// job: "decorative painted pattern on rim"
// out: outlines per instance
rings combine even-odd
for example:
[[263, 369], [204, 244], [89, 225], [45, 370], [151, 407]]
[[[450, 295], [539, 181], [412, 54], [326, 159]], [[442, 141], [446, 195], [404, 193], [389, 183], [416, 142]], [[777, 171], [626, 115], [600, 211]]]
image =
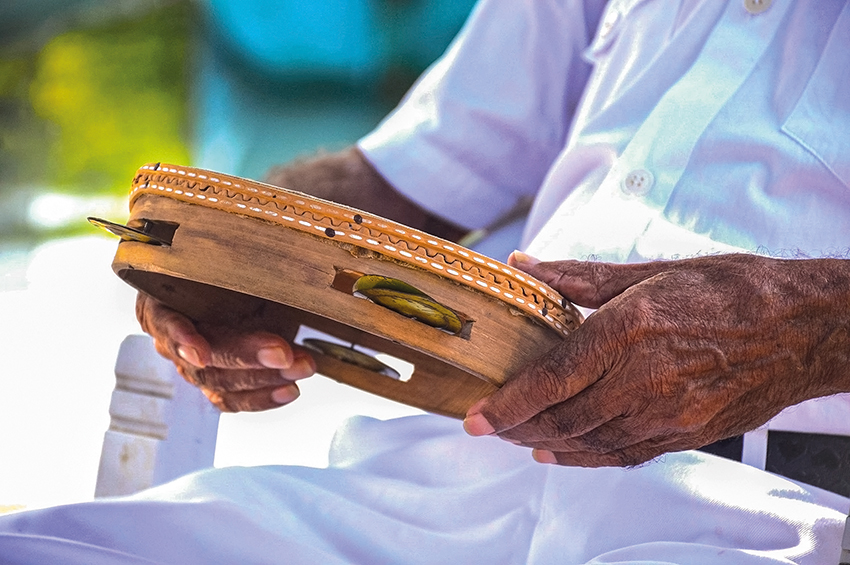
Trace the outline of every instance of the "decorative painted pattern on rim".
[[350, 243], [426, 270], [492, 296], [566, 335], [578, 327], [581, 316], [574, 306], [549, 287], [518, 270], [453, 243], [374, 215], [297, 192], [242, 178], [201, 169], [158, 163], [143, 165], [134, 178], [130, 195], [130, 208], [138, 197], [146, 194], [162, 196], [232, 213], [260, 219], [323, 238]]

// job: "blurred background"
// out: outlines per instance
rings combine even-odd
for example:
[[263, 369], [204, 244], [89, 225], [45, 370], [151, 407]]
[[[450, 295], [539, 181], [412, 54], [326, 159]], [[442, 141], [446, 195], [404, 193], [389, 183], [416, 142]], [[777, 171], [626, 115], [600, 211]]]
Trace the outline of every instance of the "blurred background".
[[[270, 167], [317, 151], [344, 148], [369, 131], [392, 109], [419, 74], [445, 50], [473, 6], [473, 0], [6, 0], [0, 4], [0, 384], [0, 510], [21, 506], [34, 507], [92, 498], [102, 437], [107, 425], [115, 355], [123, 336], [139, 331], [133, 316], [134, 292], [111, 273], [110, 264], [117, 242], [95, 232], [84, 220], [89, 214], [123, 222], [128, 215], [126, 194], [135, 170], [145, 162], [158, 161], [202, 167], [260, 180]], [[308, 381], [296, 406], [263, 414], [228, 415], [221, 420], [216, 465], [282, 463], [324, 466], [331, 433], [347, 415], [365, 413], [384, 418], [415, 412], [319, 378]]]

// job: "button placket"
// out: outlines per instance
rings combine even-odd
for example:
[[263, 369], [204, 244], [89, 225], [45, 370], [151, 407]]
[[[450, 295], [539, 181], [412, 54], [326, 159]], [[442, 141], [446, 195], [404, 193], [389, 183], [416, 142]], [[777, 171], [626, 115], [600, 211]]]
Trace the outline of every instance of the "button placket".
[[[739, 87], [759, 58], [779, 24], [788, 5], [779, 3], [756, 23], [741, 14], [739, 5], [729, 5], [716, 31], [709, 37], [699, 60], [661, 99], [633, 137], [602, 184], [632, 201], [636, 195], [644, 198], [647, 204], [658, 210], [664, 209], [690, 158], [690, 152], [702, 134], [732, 93]], [[741, 54], [740, 63], [725, 81], [710, 80], [720, 62], [727, 60], [732, 53]], [[690, 118], [683, 123], [681, 115], [686, 115]], [[701, 97], [692, 96], [693, 92], [701, 92]], [[773, 0], [750, 0], [768, 3]], [[642, 178], [638, 171], [646, 172]], [[730, 37], [737, 39], [730, 43]]]
[[[593, 195], [580, 206], [581, 214], [575, 213], [576, 208], [565, 210], [564, 220], [545, 227], [532, 243], [551, 241], [570, 241], [568, 252], [572, 257], [594, 254], [608, 261], [626, 261], [635, 245], [653, 222], [661, 217], [700, 137], [723, 106], [744, 81], [767, 47], [788, 7], [788, 3], [779, 3], [758, 19], [749, 17], [739, 3], [729, 3], [716, 27], [706, 41], [701, 55], [693, 65], [661, 98], [621, 153]], [[629, 177], [638, 170], [652, 172], [652, 183], [647, 183], [647, 177]], [[714, 80], [718, 66], [728, 71], [724, 81]], [[725, 63], [733, 57], [738, 63], [730, 70]], [[635, 188], [645, 192], [640, 196], [630, 191]], [[611, 34], [616, 37], [618, 25]]]

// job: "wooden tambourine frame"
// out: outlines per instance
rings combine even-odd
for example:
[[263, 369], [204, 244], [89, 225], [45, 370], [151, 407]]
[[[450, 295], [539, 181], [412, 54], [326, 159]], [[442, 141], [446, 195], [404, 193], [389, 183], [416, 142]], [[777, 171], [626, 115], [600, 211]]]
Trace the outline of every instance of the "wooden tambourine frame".
[[[230, 324], [241, 328], [272, 331], [292, 340], [299, 325], [305, 325], [352, 344], [391, 355], [414, 364], [412, 377], [404, 382], [316, 352], [314, 356], [321, 374], [372, 393], [436, 413], [461, 418], [472, 403], [494, 391], [526, 363], [555, 346], [582, 321], [579, 312], [552, 289], [517, 270], [455, 244], [367, 213], [254, 181], [198, 169], [156, 163], [140, 168], [133, 182], [128, 226], [144, 236], [121, 239], [112, 267], [121, 279], [199, 322]], [[405, 281], [459, 314], [465, 323], [460, 336], [448, 333], [354, 295], [351, 284], [362, 274], [382, 275]]]

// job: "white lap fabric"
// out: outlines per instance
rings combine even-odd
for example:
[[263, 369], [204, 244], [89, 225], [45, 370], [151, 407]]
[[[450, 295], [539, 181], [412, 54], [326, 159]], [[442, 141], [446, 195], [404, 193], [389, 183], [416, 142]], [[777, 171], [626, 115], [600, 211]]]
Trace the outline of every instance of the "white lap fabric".
[[353, 418], [334, 440], [328, 469], [292, 467], [229, 468], [198, 473], [128, 498], [114, 499], [0, 517], [0, 560], [5, 564], [32, 563], [98, 564], [105, 563], [170, 563], [184, 565], [218, 563], [359, 564], [478, 563], [496, 564], [661, 563], [703, 564], [837, 563], [847, 499], [803, 486], [735, 462], [696, 452], [677, 453], [635, 469], [583, 469], [538, 465], [530, 459], [527, 451], [493, 438], [466, 437], [456, 421], [436, 416], [416, 416], [384, 422], [366, 418]]

